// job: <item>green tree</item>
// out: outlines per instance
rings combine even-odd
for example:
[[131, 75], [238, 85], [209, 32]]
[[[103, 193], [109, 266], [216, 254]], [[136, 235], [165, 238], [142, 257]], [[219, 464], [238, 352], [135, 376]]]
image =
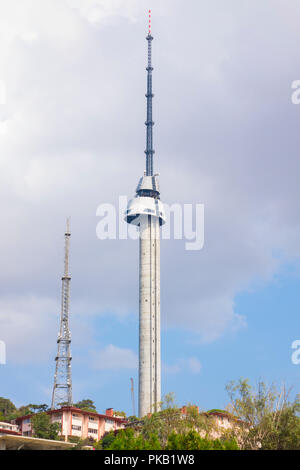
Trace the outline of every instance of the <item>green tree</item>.
[[43, 404], [39, 405], [35, 404], [28, 404], [25, 408], [25, 409], [29, 409], [30, 412], [33, 413], [45, 412], [49, 410], [49, 408], [47, 404]]
[[13, 414], [17, 411], [17, 409], [10, 399], [9, 401], [9, 399], [2, 397], [0, 397], [0, 412], [6, 420], [9, 416]]
[[139, 418], [133, 415], [132, 415], [127, 418], [129, 422], [134, 422], [139, 421]]
[[111, 444], [108, 448], [108, 450], [161, 450], [161, 446], [158, 438], [156, 434], [151, 434], [148, 439], [145, 439], [140, 433], [136, 433], [133, 429], [127, 427], [127, 429], [119, 431], [115, 438]]
[[76, 445], [69, 450], [81, 450], [84, 448], [82, 447], [88, 446], [96, 448], [96, 444], [97, 444], [94, 439], [90, 438], [81, 439], [80, 437], [76, 438], [76, 436], [71, 436], [68, 438], [69, 442], [75, 443]]
[[60, 423], [51, 423], [50, 417], [47, 413], [43, 412], [42, 413], [38, 413], [32, 416], [31, 420], [34, 434], [34, 437], [47, 439], [58, 440], [58, 435], [60, 428]]
[[238, 450], [238, 446], [235, 440], [210, 440], [206, 438], [202, 438], [196, 430], [190, 430], [189, 432], [180, 434], [173, 431], [168, 437], [167, 443], [164, 447], [162, 446], [157, 433], [151, 433], [147, 439], [140, 432], [135, 431], [131, 428], [127, 428], [127, 429], [120, 431], [115, 437], [113, 433], [108, 437], [111, 441], [110, 445], [107, 447], [96, 445], [96, 449], [123, 450], [194, 450]]
[[203, 438], [195, 430], [191, 430], [186, 433], [180, 434], [173, 432], [169, 436], [167, 441], [166, 450], [237, 450], [239, 449], [236, 441], [232, 439], [230, 440], [211, 439]]
[[25, 406], [21, 406], [18, 410], [13, 403], [8, 399], [0, 397], [0, 420], [12, 420], [18, 417], [23, 416], [34, 413], [47, 411], [49, 409], [47, 404], [36, 405], [34, 404], [29, 404]]
[[135, 417], [130, 417], [131, 426], [117, 433], [111, 432], [106, 435], [103, 439], [96, 444], [96, 449], [123, 450], [160, 450], [164, 449], [171, 450], [199, 450], [203, 449], [224, 450], [238, 449], [237, 442], [232, 438], [222, 437], [218, 440], [213, 440], [212, 435], [216, 428], [215, 417], [203, 413], [199, 414], [198, 407], [191, 405], [187, 406], [184, 415], [179, 407], [175, 403], [175, 399], [174, 394], [167, 394], [161, 405], [161, 411], [154, 413], [139, 420]]
[[300, 396], [298, 395], [293, 402], [289, 401], [290, 389], [288, 392], [284, 387], [278, 388], [273, 384], [269, 387], [262, 381], [259, 382], [256, 388], [250, 385], [247, 379], [241, 379], [238, 381], [229, 383], [226, 388], [231, 400], [231, 409], [233, 414], [240, 420], [240, 424], [232, 429], [232, 433], [238, 440], [243, 449], [286, 450], [296, 449], [300, 451]]
[[197, 407], [191, 405], [187, 406], [185, 415], [183, 417], [181, 409], [175, 404], [175, 399], [173, 394], [169, 394], [164, 398], [161, 411], [144, 418], [141, 432], [147, 440], [152, 433], [157, 433], [159, 439], [163, 449], [167, 444], [168, 438], [173, 431], [178, 434], [186, 433], [191, 430], [195, 430], [202, 433], [207, 437], [215, 430], [215, 425], [213, 417], [202, 415], [204, 414], [199, 414]]
[[85, 399], [75, 403], [74, 402], [74, 407], [79, 408], [85, 411], [96, 412], [97, 412], [96, 407], [94, 403], [91, 399]]
[[32, 412], [30, 408], [29, 409], [29, 405], [25, 406], [21, 406], [20, 409], [19, 407], [15, 414], [15, 417], [18, 417], [27, 415], [32, 414]]
[[95, 446], [96, 450], [101, 450], [108, 449], [112, 444], [116, 437], [115, 433], [114, 431], [110, 431], [103, 436], [102, 439], [97, 442]]
[[114, 416], [126, 418], [126, 413], [123, 411], [114, 411]]

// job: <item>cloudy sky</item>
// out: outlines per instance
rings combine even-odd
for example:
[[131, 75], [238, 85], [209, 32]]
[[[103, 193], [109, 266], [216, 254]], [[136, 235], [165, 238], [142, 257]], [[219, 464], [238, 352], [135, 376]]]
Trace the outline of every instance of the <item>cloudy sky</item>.
[[71, 216], [71, 316], [74, 400], [92, 397], [100, 412], [109, 406], [131, 413], [130, 376], [137, 382], [138, 311], [138, 241], [128, 240], [99, 240], [96, 235], [98, 205], [108, 203], [117, 205], [120, 194], [131, 197], [144, 168], [147, 10], [151, 7], [153, 30], [155, 170], [160, 172], [161, 197], [167, 204], [205, 204], [205, 243], [202, 251], [185, 251], [185, 240], [163, 240], [161, 260], [163, 393], [175, 392], [179, 404], [194, 402], [204, 409], [226, 406], [225, 383], [240, 376], [287, 383], [299, 391], [300, 365], [291, 364], [292, 342], [300, 337], [299, 307], [300, 271], [300, 159], [300, 105], [292, 104], [292, 82], [300, 78], [300, 1], [266, 0], [204, 0], [23, 0], [0, 0], [0, 79], [6, 90], [6, 100], [0, 104], [0, 337], [7, 345], [7, 365], [0, 365], [0, 396], [10, 397], [18, 406], [29, 402], [50, 403], [60, 308], [60, 279], [63, 268], [63, 237], [66, 216]]

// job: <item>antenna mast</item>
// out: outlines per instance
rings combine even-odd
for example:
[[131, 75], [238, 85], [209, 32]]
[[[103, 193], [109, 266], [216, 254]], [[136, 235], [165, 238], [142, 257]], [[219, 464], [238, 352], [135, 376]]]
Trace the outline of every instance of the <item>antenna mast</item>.
[[134, 383], [133, 378], [130, 378], [131, 384], [131, 392], [132, 402], [133, 416], [136, 416], [135, 404], [134, 389]]
[[146, 38], [148, 42], [148, 64], [146, 69], [147, 71], [147, 91], [146, 95], [147, 101], [147, 119], [145, 123], [147, 129], [146, 136], [146, 148], [145, 152], [146, 156], [146, 176], [153, 176], [153, 155], [155, 152], [153, 148], [153, 127], [154, 123], [152, 119], [152, 100], [154, 96], [152, 92], [152, 73], [153, 69], [152, 64], [152, 42], [153, 38], [151, 34], [151, 10], [149, 10], [149, 23], [148, 34]]
[[71, 278], [69, 274], [69, 257], [70, 235], [71, 237], [69, 219], [67, 219], [67, 225], [65, 235], [65, 246], [64, 269], [64, 274], [62, 278], [62, 293], [61, 306], [60, 329], [57, 341], [57, 355], [55, 359], [56, 363], [56, 368], [54, 378], [54, 383], [51, 408], [55, 409], [62, 403], [72, 406], [72, 396], [71, 353], [70, 348], [71, 340], [71, 336], [69, 328], [69, 311], [70, 289], [70, 284]]

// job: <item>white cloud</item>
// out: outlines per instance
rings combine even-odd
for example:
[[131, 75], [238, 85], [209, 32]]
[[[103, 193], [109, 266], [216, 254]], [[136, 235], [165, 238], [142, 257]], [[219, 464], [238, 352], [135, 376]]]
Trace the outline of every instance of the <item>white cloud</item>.
[[57, 324], [56, 331], [58, 330], [57, 316], [59, 305], [50, 298], [40, 298], [23, 296], [18, 298], [0, 300], [0, 337], [6, 343], [7, 349], [7, 363], [15, 362], [20, 363], [24, 363], [29, 361], [38, 362], [48, 359], [53, 349], [53, 345], [55, 341], [55, 337], [51, 338], [49, 333]]
[[195, 357], [189, 357], [191, 358], [183, 359], [184, 358], [179, 359], [172, 365], [167, 364], [163, 364], [162, 367], [163, 371], [170, 374], [176, 374], [184, 372], [189, 372], [193, 374], [199, 374], [201, 371], [202, 366], [200, 361]]
[[201, 370], [201, 366], [202, 367], [200, 362], [197, 358], [193, 357], [192, 357], [188, 359], [188, 367], [190, 371], [194, 374], [199, 374]]
[[192, 2], [188, 10], [184, 2], [90, 1], [64, 2], [60, 0], [0, 1], [0, 69], [7, 87], [7, 101], [0, 108], [0, 160], [1, 262], [0, 283], [1, 313], [0, 336], [6, 335], [10, 351], [32, 350], [35, 339], [48, 337], [41, 346], [46, 351], [58, 331], [58, 317], [51, 315], [59, 295], [58, 276], [62, 267], [63, 233], [66, 215], [72, 216], [72, 309], [81, 308], [82, 316], [138, 312], [138, 244], [130, 241], [99, 242], [96, 238], [96, 209], [100, 202], [115, 202], [119, 194], [132, 195], [144, 167], [145, 74], [146, 44], [144, 38], [147, 8], [153, 6], [157, 33], [154, 42], [155, 169], [159, 168], [163, 202], [203, 202], [206, 208], [204, 249], [198, 253], [186, 253], [181, 242], [162, 242], [162, 318], [165, 325], [188, 329], [205, 341], [213, 341], [230, 331], [247, 326], [243, 313], [235, 310], [235, 295], [253, 284], [271, 281], [283, 262], [300, 257], [299, 188], [299, 107], [290, 104], [290, 86], [300, 70], [298, 47], [300, 37], [299, 18], [282, 2], [253, 2], [243, 5], [231, 1], [223, 6], [218, 2]]
[[132, 350], [128, 349], [123, 349], [116, 346], [110, 344], [102, 350], [97, 352], [93, 352], [93, 358], [92, 363], [94, 367], [99, 370], [112, 370], [133, 369], [137, 368], [138, 364], [138, 359], [136, 355]]
[[[27, 295], [23, 295], [18, 297], [2, 297], [0, 300], [0, 339], [6, 343], [7, 363], [40, 363], [46, 361], [53, 364], [54, 369], [54, 359], [57, 347], [56, 342], [59, 329], [60, 309], [60, 301], [45, 297], [38, 297]], [[74, 336], [74, 343], [78, 348], [91, 342], [91, 331], [84, 318], [77, 315], [74, 316], [71, 308], [70, 319], [70, 326], [71, 332]], [[59, 291], [57, 297], [59, 300]]]
[[93, 24], [97, 24], [109, 18], [119, 16], [124, 17], [133, 21], [137, 20], [134, 14], [136, 10], [139, 3], [137, 0], [66, 0], [68, 5], [72, 8], [77, 9], [83, 17]]

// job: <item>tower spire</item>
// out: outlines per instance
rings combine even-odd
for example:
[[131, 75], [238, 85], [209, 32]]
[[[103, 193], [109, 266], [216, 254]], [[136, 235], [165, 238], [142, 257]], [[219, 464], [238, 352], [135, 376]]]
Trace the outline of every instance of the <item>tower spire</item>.
[[70, 221], [67, 219], [65, 238], [64, 271], [64, 274], [62, 278], [62, 291], [61, 306], [60, 329], [57, 341], [57, 355], [55, 359], [56, 363], [51, 409], [55, 409], [62, 403], [72, 406], [72, 388], [71, 365], [71, 353], [70, 349], [71, 339], [71, 335], [69, 329], [69, 312], [70, 284], [71, 278], [69, 274], [69, 249], [71, 232], [70, 234]]
[[153, 69], [152, 64], [152, 43], [153, 37], [151, 34], [151, 10], [149, 10], [149, 23], [148, 34], [146, 38], [148, 42], [148, 62], [146, 70], [147, 70], [147, 91], [146, 95], [147, 101], [147, 119], [145, 123], [146, 127], [146, 148], [145, 152], [146, 156], [146, 176], [153, 176], [153, 155], [155, 152], [153, 148], [153, 127], [154, 123], [152, 119], [152, 100], [154, 96], [152, 92], [152, 73]]
[[147, 38], [148, 44], [147, 91], [147, 116], [146, 127], [147, 131], [146, 146], [146, 173], [140, 179], [136, 191], [135, 197], [129, 201], [125, 215], [125, 219], [129, 224], [133, 224], [139, 227], [139, 354], [139, 416], [142, 417], [160, 410], [161, 394], [161, 363], [160, 340], [160, 226], [164, 224], [166, 219], [163, 205], [160, 199], [159, 179], [157, 175], [153, 175], [153, 138], [152, 101], [153, 97], [152, 88], [152, 66], [151, 47], [153, 38], [151, 34], [151, 12], [149, 9], [149, 26]]

